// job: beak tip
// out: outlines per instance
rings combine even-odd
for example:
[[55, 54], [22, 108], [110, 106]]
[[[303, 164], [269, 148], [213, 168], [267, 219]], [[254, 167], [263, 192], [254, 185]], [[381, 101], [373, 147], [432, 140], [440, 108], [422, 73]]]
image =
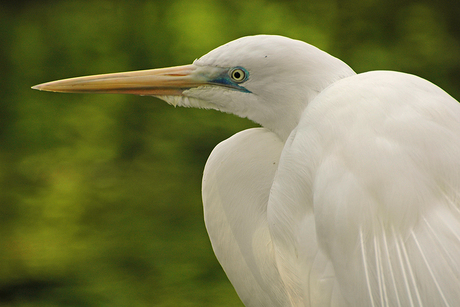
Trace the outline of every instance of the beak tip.
[[41, 91], [46, 91], [51, 92], [58, 91], [56, 87], [50, 86], [50, 84], [46, 83], [42, 83], [44, 84], [40, 84], [32, 86], [31, 89]]
[[35, 85], [31, 87], [31, 89], [41, 91], [50, 91], [47, 89], [47, 85], [45, 84], [37, 84], [39, 85]]

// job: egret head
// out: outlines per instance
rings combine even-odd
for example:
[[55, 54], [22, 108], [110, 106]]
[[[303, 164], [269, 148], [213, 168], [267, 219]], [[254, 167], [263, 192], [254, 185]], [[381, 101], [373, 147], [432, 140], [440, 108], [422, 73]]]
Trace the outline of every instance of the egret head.
[[303, 110], [310, 101], [324, 89], [335, 81], [354, 74], [351, 68], [341, 61], [315, 47], [303, 42], [280, 36], [268, 35], [259, 35], [240, 38], [219, 47], [198, 59], [193, 64], [177, 67], [83, 77], [61, 80], [38, 85], [32, 88], [43, 90], [61, 92], [123, 93], [156, 96], [176, 106], [181, 106], [214, 109], [248, 118], [275, 132], [280, 138], [285, 139], [297, 124]]

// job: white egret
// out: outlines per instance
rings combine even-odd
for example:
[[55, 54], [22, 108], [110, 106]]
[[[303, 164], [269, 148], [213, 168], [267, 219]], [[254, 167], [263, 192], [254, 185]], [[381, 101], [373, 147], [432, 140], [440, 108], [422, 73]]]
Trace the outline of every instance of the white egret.
[[35, 89], [60, 92], [125, 93], [156, 96], [175, 106], [211, 108], [249, 118], [263, 126], [240, 132], [219, 144], [212, 152], [204, 170], [202, 193], [206, 226], [216, 255], [245, 306], [459, 306], [460, 299], [460, 104], [437, 86], [419, 77], [399, 72], [379, 71], [356, 74], [345, 63], [306, 43], [279, 36], [261, 35], [240, 38], [215, 49], [187, 66], [68, 79], [37, 85]]

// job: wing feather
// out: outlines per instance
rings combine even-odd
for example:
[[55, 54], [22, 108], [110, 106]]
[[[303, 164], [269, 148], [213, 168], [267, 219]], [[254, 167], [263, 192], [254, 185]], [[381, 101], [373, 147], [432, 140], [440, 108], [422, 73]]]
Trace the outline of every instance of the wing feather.
[[283, 144], [276, 135], [263, 128], [255, 128], [240, 132], [219, 144], [212, 152], [206, 164], [203, 179], [203, 196], [204, 212], [206, 225], [215, 254], [244, 304], [249, 307], [254, 306], [289, 306], [287, 296], [274, 259], [273, 246], [267, 225], [266, 210], [269, 192], [277, 167]]
[[[361, 74], [340, 80], [322, 92], [306, 109], [297, 128], [292, 132], [281, 155], [279, 168], [272, 188], [268, 205], [269, 228], [274, 244], [278, 266], [288, 268], [282, 278], [295, 278], [295, 274], [288, 272], [297, 270], [310, 275], [313, 263], [294, 254], [310, 244], [308, 236], [314, 235], [318, 245], [317, 253], [324, 255], [326, 263], [330, 261], [336, 282], [332, 282], [346, 306], [456, 306], [460, 300], [460, 104], [441, 89], [425, 80], [408, 74], [381, 71]], [[306, 232], [304, 223], [314, 224], [314, 231]], [[304, 289], [311, 287], [317, 281], [310, 279]], [[308, 306], [304, 301], [294, 306]], [[323, 296], [330, 294], [324, 289]]]

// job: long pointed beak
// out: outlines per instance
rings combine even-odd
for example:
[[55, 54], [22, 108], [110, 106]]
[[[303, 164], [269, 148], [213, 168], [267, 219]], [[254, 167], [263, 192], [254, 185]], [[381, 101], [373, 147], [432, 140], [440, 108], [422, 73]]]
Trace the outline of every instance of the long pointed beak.
[[206, 78], [194, 73], [198, 67], [192, 64], [168, 68], [106, 74], [81, 77], [66, 79], [40, 84], [32, 87], [34, 89], [55, 92], [80, 93], [121, 93], [141, 95], [163, 96], [174, 95], [181, 95], [183, 91], [198, 86], [207, 84]]

